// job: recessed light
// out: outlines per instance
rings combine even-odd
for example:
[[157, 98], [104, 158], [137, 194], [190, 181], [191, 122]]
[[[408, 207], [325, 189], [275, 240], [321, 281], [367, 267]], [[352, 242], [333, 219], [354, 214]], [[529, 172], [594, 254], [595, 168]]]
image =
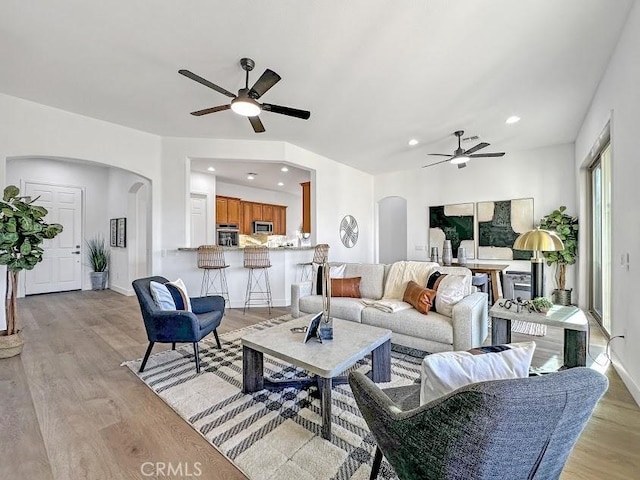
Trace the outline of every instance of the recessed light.
[[247, 175], [247, 179], [250, 180], [254, 180], [255, 178], [258, 174], [256, 173], [249, 172]]
[[507, 118], [505, 122], [507, 124], [513, 124], [518, 122], [522, 119], [518, 116], [516, 116], [515, 115]]
[[277, 185], [280, 186], [284, 186], [284, 183], [282, 182], [278, 182]]
[[213, 172], [215, 171], [215, 168], [210, 166], [210, 167], [207, 168], [208, 171]]
[[282, 172], [287, 172], [289, 171], [288, 167], [284, 166], [281, 169]]
[[410, 145], [408, 146], [415, 146], [420, 142], [416, 139], [413, 139], [409, 140], [408, 144]]

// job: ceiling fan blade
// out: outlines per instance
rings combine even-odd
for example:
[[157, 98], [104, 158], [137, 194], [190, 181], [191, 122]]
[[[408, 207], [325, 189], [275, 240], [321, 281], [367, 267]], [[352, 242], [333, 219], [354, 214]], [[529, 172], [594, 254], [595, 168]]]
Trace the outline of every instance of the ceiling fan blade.
[[482, 142], [465, 151], [465, 154], [470, 154], [475, 152], [481, 149], [485, 148], [491, 144], [484, 142]]
[[253, 116], [255, 117], [246, 117], [248, 118], [255, 133], [261, 133], [265, 132], [265, 129], [259, 117], [257, 116]]
[[204, 109], [197, 111], [191, 112], [191, 115], [197, 116], [201, 116], [204, 115], [221, 111], [229, 110], [231, 106], [228, 104], [226, 105], [222, 105], [214, 107]]
[[231, 98], [235, 98], [236, 95], [221, 87], [185, 69], [181, 69], [178, 73], [197, 82], [214, 90], [218, 92]]
[[472, 158], [492, 157], [501, 157], [505, 155], [505, 152], [499, 152], [497, 153], [489, 153], [479, 154], [475, 154], [467, 155]]
[[427, 165], [426, 165], [421, 168], [425, 168], [433, 166], [440, 164], [449, 162], [450, 159], [445, 159], [447, 160], [444, 160]]
[[263, 103], [262, 106], [263, 110], [269, 111], [269, 112], [281, 114], [298, 118], [306, 120], [310, 118], [310, 112], [308, 111], [296, 109], [288, 107], [275, 105], [271, 104]]
[[443, 154], [431, 153], [427, 155], [436, 156], [441, 156], [452, 157], [452, 155], [450, 154]]
[[267, 68], [265, 71], [249, 91], [249, 96], [255, 99], [259, 98], [263, 95], [282, 78], [275, 72]]

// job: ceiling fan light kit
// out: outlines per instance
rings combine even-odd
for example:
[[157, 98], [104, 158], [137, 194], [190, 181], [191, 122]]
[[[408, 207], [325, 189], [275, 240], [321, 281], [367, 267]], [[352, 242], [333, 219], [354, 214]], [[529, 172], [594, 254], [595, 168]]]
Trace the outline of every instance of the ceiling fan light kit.
[[242, 68], [246, 72], [245, 79], [245, 87], [240, 89], [237, 95], [185, 69], [181, 69], [178, 73], [232, 99], [230, 104], [217, 106], [191, 112], [193, 116], [200, 116], [231, 109], [235, 113], [247, 117], [255, 133], [263, 133], [265, 129], [259, 116], [262, 111], [266, 111], [302, 119], [310, 119], [310, 111], [265, 103], [260, 104], [257, 100], [282, 79], [279, 75], [267, 68], [253, 86], [249, 89], [249, 72], [253, 70], [255, 63], [252, 59], [243, 58], [239, 61]]
[[458, 140], [458, 148], [454, 150], [454, 154], [447, 154], [433, 153], [428, 155], [448, 157], [447, 159], [427, 165], [423, 166], [424, 168], [448, 162], [452, 164], [457, 165], [458, 169], [465, 168], [469, 160], [473, 158], [490, 157], [501, 157], [505, 155], [505, 152], [487, 153], [482, 153], [476, 154], [476, 152], [490, 145], [489, 143], [483, 142], [479, 143], [470, 149], [466, 150], [461, 147], [461, 138], [465, 131], [460, 130], [454, 132], [454, 136], [456, 136]]

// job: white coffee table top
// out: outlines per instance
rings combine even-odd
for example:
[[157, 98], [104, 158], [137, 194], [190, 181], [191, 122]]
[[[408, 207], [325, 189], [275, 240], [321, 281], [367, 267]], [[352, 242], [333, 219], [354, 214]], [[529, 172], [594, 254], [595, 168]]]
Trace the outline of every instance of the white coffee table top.
[[517, 314], [515, 305], [508, 309], [499, 305], [504, 299], [500, 299], [491, 308], [489, 312], [489, 316], [503, 319], [516, 320], [532, 323], [542, 324], [550, 326], [560, 327], [565, 329], [581, 331], [587, 331], [588, 327], [588, 322], [582, 310], [574, 306], [563, 306], [555, 305], [546, 313], [530, 313], [524, 309]]
[[320, 343], [314, 338], [303, 344], [305, 333], [294, 333], [289, 330], [294, 327], [307, 326], [313, 315], [307, 315], [264, 330], [248, 334], [241, 339], [242, 345], [263, 353], [276, 357], [324, 378], [333, 378], [341, 373], [379, 346], [391, 339], [393, 333], [389, 330], [338, 319], [333, 319], [333, 339]]

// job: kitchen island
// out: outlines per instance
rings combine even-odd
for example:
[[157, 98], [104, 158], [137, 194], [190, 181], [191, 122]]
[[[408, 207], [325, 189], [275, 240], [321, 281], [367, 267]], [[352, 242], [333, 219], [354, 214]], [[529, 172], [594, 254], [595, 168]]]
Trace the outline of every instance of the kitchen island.
[[[315, 246], [303, 247], [277, 247], [269, 248], [271, 266], [269, 274], [273, 305], [280, 307], [289, 306], [291, 302], [291, 284], [300, 281], [301, 268], [298, 264], [312, 261]], [[170, 280], [181, 278], [185, 283], [190, 296], [199, 296], [203, 277], [203, 270], [197, 268], [197, 248], [186, 247], [175, 250], [167, 251], [163, 259], [163, 275]], [[231, 308], [240, 308], [244, 306], [246, 288], [249, 270], [244, 268], [244, 249], [240, 247], [223, 247], [226, 262], [229, 266], [226, 271], [230, 302]]]

